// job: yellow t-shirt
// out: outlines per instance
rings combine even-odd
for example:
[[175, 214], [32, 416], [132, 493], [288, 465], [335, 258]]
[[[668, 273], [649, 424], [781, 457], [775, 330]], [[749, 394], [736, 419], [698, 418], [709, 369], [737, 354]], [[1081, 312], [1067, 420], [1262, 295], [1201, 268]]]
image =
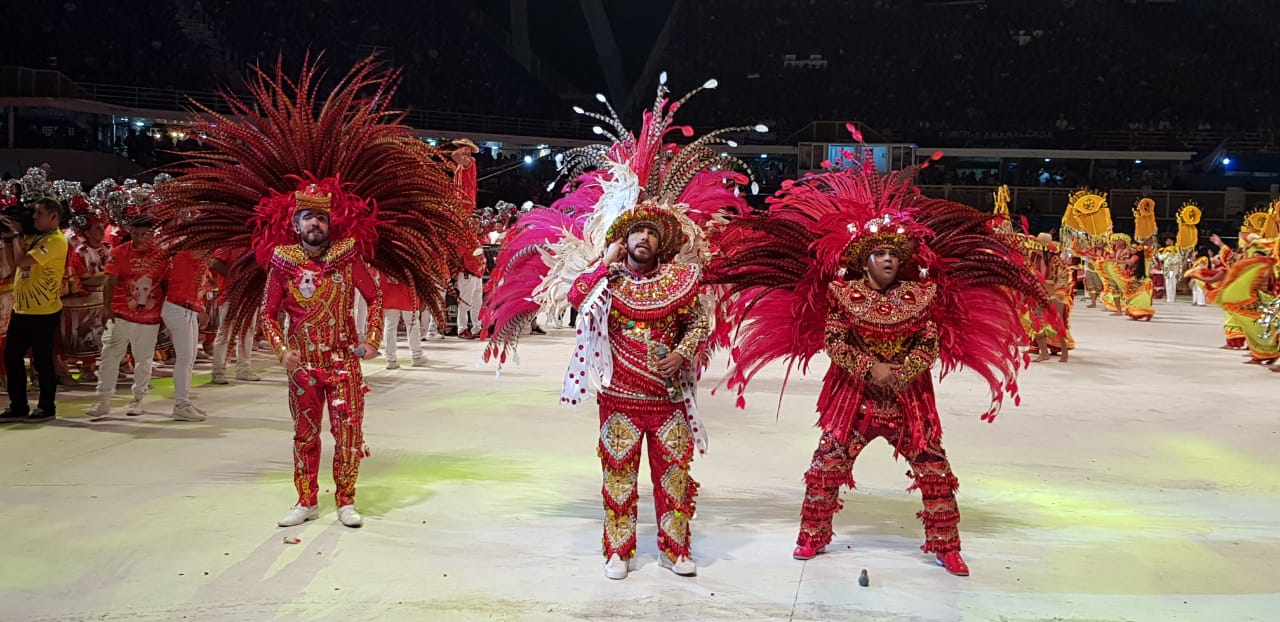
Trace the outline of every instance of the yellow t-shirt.
[[37, 262], [29, 267], [18, 269], [14, 285], [15, 304], [14, 312], [19, 314], [34, 315], [47, 315], [60, 311], [62, 307], [61, 295], [61, 287], [67, 263], [68, 243], [60, 231], [56, 231], [28, 238], [29, 255]]

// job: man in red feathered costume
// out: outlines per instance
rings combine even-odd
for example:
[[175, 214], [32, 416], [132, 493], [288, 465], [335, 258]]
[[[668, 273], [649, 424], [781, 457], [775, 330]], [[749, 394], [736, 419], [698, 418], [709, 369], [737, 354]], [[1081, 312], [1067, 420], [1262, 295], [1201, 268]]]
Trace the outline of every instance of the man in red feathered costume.
[[770, 201], [770, 212], [734, 219], [719, 238], [720, 252], [707, 268], [708, 283], [724, 285], [714, 339], [732, 341], [733, 362], [727, 381], [742, 396], [752, 377], [769, 362], [781, 358], [803, 370], [818, 352], [825, 351], [831, 360], [817, 404], [822, 435], [808, 467], [795, 559], [808, 560], [822, 553], [833, 537], [832, 518], [841, 508], [840, 487], [854, 485], [852, 470], [859, 453], [875, 438], [883, 438], [911, 465], [912, 488], [922, 492], [925, 542], [921, 548], [954, 575], [969, 574], [961, 553], [955, 492], [958, 486], [941, 443], [942, 433], [930, 369], [939, 362], [942, 376], [962, 366], [973, 370], [988, 383], [993, 403], [982, 419], [993, 419], [1005, 394], [1016, 394], [1016, 373], [1028, 362], [1019, 349], [1025, 336], [1020, 321], [1023, 300], [1035, 310], [1051, 308], [1041, 282], [1027, 267], [1018, 250], [992, 228], [991, 215], [961, 204], [923, 197], [910, 181], [917, 168], [880, 175], [869, 159], [846, 153], [847, 165], [787, 183]]
[[[597, 392], [602, 437], [598, 450], [604, 472], [603, 490], [606, 512], [603, 540], [607, 577], [620, 580], [628, 575], [628, 560], [635, 554], [638, 493], [637, 481], [642, 441], [647, 440], [658, 527], [659, 564], [681, 576], [696, 575], [696, 567], [691, 558], [689, 520], [693, 513], [697, 484], [688, 473], [694, 454], [694, 432], [685, 411], [693, 395], [685, 395], [676, 374], [693, 363], [709, 332], [709, 323], [698, 297], [701, 272], [696, 265], [668, 263], [685, 243], [679, 222], [670, 212], [652, 204], [642, 205], [619, 216], [610, 227], [606, 239], [614, 240], [597, 268], [578, 277], [568, 295], [569, 302], [581, 312], [589, 324], [606, 333], [608, 341], [580, 333], [562, 402], [577, 404], [588, 394], [588, 369], [593, 360], [608, 354], [612, 364], [611, 381]], [[611, 352], [591, 351], [606, 346]], [[602, 311], [608, 318], [592, 317]]]
[[[263, 331], [289, 375], [289, 405], [294, 424], [294, 480], [298, 495], [297, 505], [277, 524], [284, 528], [318, 518], [318, 476], [321, 453], [320, 436], [323, 412], [328, 405], [331, 432], [335, 441], [333, 475], [340, 523], [349, 527], [362, 527], [362, 518], [355, 506], [355, 488], [360, 462], [367, 452], [362, 433], [365, 388], [359, 360], [376, 358], [383, 331], [382, 296], [367, 265], [356, 252], [354, 238], [347, 237], [331, 242], [329, 217], [336, 181], [330, 189], [313, 183], [293, 194], [292, 221], [299, 243], [275, 248], [270, 262], [262, 320]], [[369, 308], [364, 344], [359, 343], [351, 311], [356, 293], [363, 297]], [[287, 335], [279, 320], [282, 311], [289, 318]]]
[[925, 508], [918, 514], [925, 526], [925, 552], [936, 552], [939, 563], [953, 574], [968, 575], [968, 567], [960, 556], [959, 517], [954, 492], [958, 485], [941, 444], [941, 427], [937, 415], [930, 369], [939, 357], [939, 334], [931, 313], [938, 286], [930, 281], [899, 281], [898, 273], [904, 258], [911, 258], [915, 244], [909, 237], [892, 231], [869, 236], [854, 243], [846, 253], [848, 280], [832, 282], [829, 289], [830, 311], [825, 324], [825, 347], [831, 361], [818, 405], [823, 433], [807, 473], [800, 533], [793, 557], [811, 560], [832, 540], [832, 517], [843, 506], [839, 499], [840, 485], [853, 485], [852, 468], [857, 456], [870, 441], [882, 437], [907, 459]]

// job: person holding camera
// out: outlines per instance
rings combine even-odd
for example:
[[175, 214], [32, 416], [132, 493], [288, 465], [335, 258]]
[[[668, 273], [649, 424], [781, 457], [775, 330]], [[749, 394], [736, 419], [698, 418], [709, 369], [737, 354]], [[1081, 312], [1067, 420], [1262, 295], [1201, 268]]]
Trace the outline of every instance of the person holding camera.
[[[36, 201], [33, 216], [34, 235], [23, 235], [23, 227], [9, 216], [0, 216], [0, 226], [4, 257], [14, 271], [14, 307], [8, 329], [4, 351], [10, 407], [0, 413], [0, 421], [42, 422], [56, 417], [55, 399], [58, 382], [54, 364], [54, 346], [62, 309], [61, 288], [67, 262], [68, 244], [60, 229], [65, 215], [63, 205], [54, 198], [41, 198]], [[27, 382], [24, 359], [30, 349], [33, 366], [37, 373], [40, 390], [37, 408], [32, 412], [27, 396]]]

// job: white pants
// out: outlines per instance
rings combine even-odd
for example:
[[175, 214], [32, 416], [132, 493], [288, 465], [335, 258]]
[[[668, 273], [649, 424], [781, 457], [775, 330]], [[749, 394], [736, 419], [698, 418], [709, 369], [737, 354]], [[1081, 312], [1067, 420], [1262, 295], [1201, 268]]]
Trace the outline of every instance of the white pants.
[[364, 344], [367, 338], [366, 332], [368, 317], [368, 306], [362, 295], [357, 294], [355, 297], [355, 304], [354, 315], [357, 333], [360, 343]]
[[[433, 314], [431, 314], [429, 310], [425, 309], [419, 312], [419, 317], [420, 325], [426, 327], [425, 334], [428, 337], [434, 337], [448, 331], [443, 327], [439, 326]], [[441, 302], [445, 301], [447, 294], [445, 290], [441, 289], [439, 295]]]
[[99, 401], [105, 402], [113, 395], [118, 379], [120, 364], [127, 350], [131, 348], [134, 355], [134, 381], [132, 387], [132, 400], [141, 401], [148, 391], [159, 328], [159, 324], [141, 324], [115, 317], [109, 323], [102, 337], [102, 345], [97, 393]]
[[[219, 323], [213, 346], [213, 374], [225, 373], [227, 352], [231, 338], [230, 327], [225, 323], [230, 303], [222, 303], [217, 310]], [[236, 368], [238, 374], [250, 372], [253, 348], [254, 326], [256, 322], [256, 315], [247, 332], [237, 339]]]
[[1197, 281], [1192, 281], [1191, 287], [1193, 296], [1193, 305], [1202, 306], [1207, 306], [1207, 298], [1205, 290], [1202, 284]]
[[460, 336], [466, 329], [475, 334], [482, 332], [478, 314], [483, 302], [483, 279], [463, 272], [457, 278], [456, 282], [458, 293], [457, 316], [457, 330]]
[[416, 360], [422, 358], [422, 343], [421, 326], [419, 320], [419, 312], [393, 309], [384, 309], [384, 326], [383, 341], [385, 357], [388, 363], [397, 362], [398, 336], [398, 328], [401, 318], [403, 318], [407, 328], [409, 347], [412, 358]]
[[198, 312], [167, 301], [162, 305], [162, 320], [167, 327], [172, 340], [176, 358], [173, 372], [174, 394], [175, 401], [180, 405], [188, 403], [198, 337]]
[[1164, 272], [1165, 281], [1166, 301], [1170, 303], [1175, 302], [1176, 296], [1176, 291], [1179, 277], [1179, 273], [1175, 272]]

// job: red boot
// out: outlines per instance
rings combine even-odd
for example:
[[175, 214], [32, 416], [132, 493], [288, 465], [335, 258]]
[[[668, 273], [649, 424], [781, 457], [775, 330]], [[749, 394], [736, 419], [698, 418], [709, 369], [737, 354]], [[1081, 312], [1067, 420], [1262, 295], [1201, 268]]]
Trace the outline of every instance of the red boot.
[[815, 547], [810, 544], [800, 544], [793, 550], [793, 558], [797, 560], [809, 560], [825, 552], [825, 547]]
[[958, 550], [954, 550], [937, 554], [936, 561], [938, 565], [943, 567], [950, 573], [957, 576], [969, 576], [969, 569]]

